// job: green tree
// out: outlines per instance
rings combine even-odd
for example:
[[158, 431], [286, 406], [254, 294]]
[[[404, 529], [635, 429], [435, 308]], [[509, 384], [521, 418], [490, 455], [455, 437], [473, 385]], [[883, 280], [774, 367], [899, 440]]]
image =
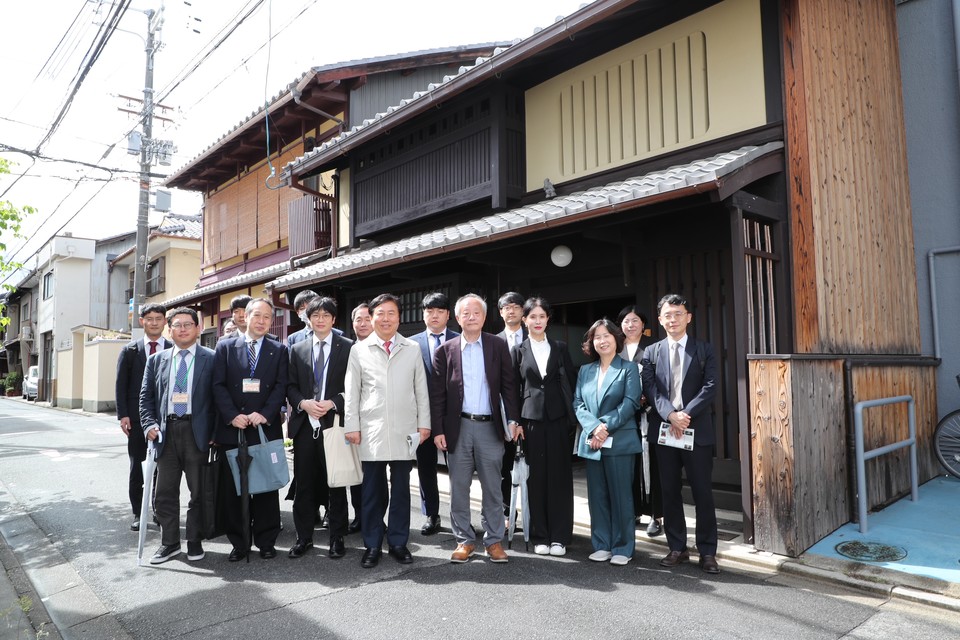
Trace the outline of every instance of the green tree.
[[[0, 279], [13, 269], [19, 268], [22, 264], [10, 260], [6, 254], [7, 245], [4, 239], [9, 233], [14, 238], [22, 237], [21, 232], [21, 224], [24, 216], [34, 213], [35, 209], [29, 206], [16, 207], [13, 203], [6, 200], [0, 200]], [[11, 163], [7, 160], [0, 157], [0, 175], [9, 174]], [[3, 315], [0, 319], [0, 327], [5, 327], [9, 322], [9, 318]], [[8, 290], [14, 289], [11, 285], [5, 283], [4, 288]], [[3, 311], [4, 305], [0, 302], [0, 315]]]

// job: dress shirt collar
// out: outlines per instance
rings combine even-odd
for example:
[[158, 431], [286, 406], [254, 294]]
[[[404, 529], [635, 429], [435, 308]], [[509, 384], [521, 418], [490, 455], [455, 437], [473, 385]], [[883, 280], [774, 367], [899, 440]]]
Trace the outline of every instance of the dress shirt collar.
[[476, 341], [472, 343], [467, 341], [465, 334], [461, 334], [460, 347], [462, 352], [469, 344], [478, 344], [482, 349], [482, 334], [478, 337]]
[[322, 340], [317, 337], [316, 333], [312, 333], [312, 344], [315, 349], [320, 341], [324, 342], [329, 349], [332, 343], [332, 330]]
[[685, 350], [686, 344], [689, 336], [685, 333], [680, 340], [676, 341], [669, 337], [668, 338], [668, 345], [671, 351], [673, 350], [675, 344], [680, 344], [681, 348]]
[[173, 359], [177, 359], [179, 352], [188, 352], [194, 358], [196, 354], [197, 343], [195, 341], [191, 346], [186, 349], [181, 349], [174, 344], [171, 350]]
[[389, 341], [391, 344], [391, 348], [397, 345], [397, 334], [395, 334], [389, 338], [389, 340], [382, 340], [376, 332], [371, 335], [373, 335], [378, 345], [385, 348], [384, 346], [385, 342]]
[[[157, 343], [157, 351], [163, 350], [166, 343], [164, 337], [160, 336], [156, 340], [152, 340]], [[144, 345], [147, 352], [149, 355], [150, 344], [151, 340], [148, 336], [144, 335], [143, 340]]]
[[243, 333], [245, 334], [241, 334], [245, 345], [249, 346], [249, 343], [252, 341], [256, 343], [258, 355], [265, 336], [255, 339], [247, 333]]

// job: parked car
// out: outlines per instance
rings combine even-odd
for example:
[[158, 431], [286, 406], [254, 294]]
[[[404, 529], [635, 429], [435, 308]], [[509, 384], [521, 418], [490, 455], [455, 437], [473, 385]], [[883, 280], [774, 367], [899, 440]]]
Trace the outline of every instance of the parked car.
[[29, 367], [27, 375], [24, 380], [22, 386], [22, 392], [23, 398], [30, 400], [36, 400], [38, 395], [38, 380], [39, 368], [37, 364]]

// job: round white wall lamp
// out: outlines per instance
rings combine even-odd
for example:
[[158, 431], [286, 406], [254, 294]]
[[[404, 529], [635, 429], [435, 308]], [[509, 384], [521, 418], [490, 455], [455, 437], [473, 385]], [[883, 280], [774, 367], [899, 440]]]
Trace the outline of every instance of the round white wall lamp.
[[572, 262], [573, 256], [572, 250], [567, 245], [558, 245], [552, 249], [550, 256], [551, 261], [555, 266], [563, 268], [567, 266]]

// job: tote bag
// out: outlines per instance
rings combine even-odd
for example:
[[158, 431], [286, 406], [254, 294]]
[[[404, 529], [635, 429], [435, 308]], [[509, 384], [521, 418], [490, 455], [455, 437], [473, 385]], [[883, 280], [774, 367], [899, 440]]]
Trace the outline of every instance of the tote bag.
[[[248, 478], [249, 495], [254, 495], [278, 490], [287, 484], [290, 480], [283, 439], [279, 439], [271, 441], [267, 440], [262, 427], [257, 426], [260, 444], [250, 445], [246, 448], [252, 460], [247, 472]], [[239, 448], [226, 451], [227, 458], [234, 481], [237, 495], [241, 496], [240, 473], [238, 459]], [[242, 442], [244, 438], [242, 429], [238, 435]]]
[[345, 429], [339, 424], [339, 416], [335, 415], [334, 425], [330, 428], [323, 431], [325, 460], [326, 464], [328, 487], [346, 487], [360, 484], [362, 480], [362, 470], [357, 446], [349, 444], [345, 438]]

